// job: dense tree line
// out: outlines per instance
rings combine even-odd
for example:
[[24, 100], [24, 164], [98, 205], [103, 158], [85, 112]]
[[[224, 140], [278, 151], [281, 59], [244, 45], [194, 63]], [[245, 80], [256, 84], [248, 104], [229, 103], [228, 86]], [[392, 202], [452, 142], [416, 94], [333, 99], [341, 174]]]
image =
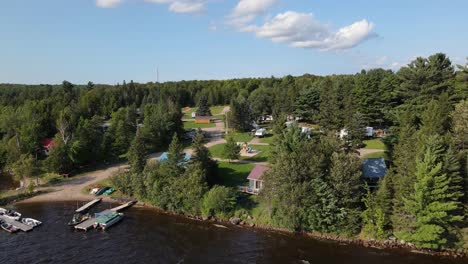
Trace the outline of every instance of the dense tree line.
[[[227, 117], [228, 127], [241, 131], [250, 131], [253, 122], [270, 115], [275, 119], [274, 130], [277, 134], [271, 170], [268, 174], [262, 200], [269, 205], [271, 219], [278, 225], [297, 230], [306, 230], [353, 235], [358, 233], [375, 238], [387, 238], [390, 234], [420, 246], [434, 248], [467, 247], [468, 151], [468, 64], [455, 66], [446, 55], [440, 53], [424, 58], [418, 58], [396, 72], [382, 69], [365, 70], [353, 75], [314, 76], [310, 75], [226, 80], [192, 81], [141, 84], [132, 82], [115, 85], [74, 85], [66, 81], [59, 85], [28, 85], [0, 84], [0, 170], [14, 174], [19, 180], [46, 172], [66, 173], [85, 165], [127, 157], [132, 169], [113, 179], [123, 192], [141, 197], [165, 209], [188, 214], [223, 214], [233, 209], [234, 194], [229, 188], [215, 187], [216, 165], [203, 145], [201, 136], [196, 136], [194, 162], [184, 164], [180, 140], [183, 132], [181, 106], [198, 106], [198, 115], [209, 115], [209, 105], [231, 105], [231, 111]], [[360, 163], [353, 151], [362, 145], [364, 126], [390, 129], [391, 135], [385, 138], [389, 174], [373, 189], [367, 188], [360, 178]], [[319, 126], [318, 132], [309, 138], [297, 127], [283, 128], [287, 117], [293, 117]], [[145, 164], [148, 151], [165, 150], [169, 147], [169, 162]], [[228, 158], [235, 158], [235, 142], [230, 138], [225, 151]], [[44, 138], [53, 138], [53, 145], [46, 155], [42, 146]], [[344, 127], [348, 132], [343, 142], [335, 136]]]

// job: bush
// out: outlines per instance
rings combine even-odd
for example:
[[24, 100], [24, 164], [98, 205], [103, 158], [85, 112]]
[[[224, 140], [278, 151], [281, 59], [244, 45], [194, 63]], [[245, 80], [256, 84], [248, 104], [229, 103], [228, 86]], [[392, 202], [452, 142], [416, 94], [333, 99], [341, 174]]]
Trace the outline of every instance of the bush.
[[214, 186], [209, 192], [205, 194], [202, 204], [202, 215], [206, 216], [225, 215], [233, 210], [236, 204], [236, 193], [233, 189], [222, 186]]

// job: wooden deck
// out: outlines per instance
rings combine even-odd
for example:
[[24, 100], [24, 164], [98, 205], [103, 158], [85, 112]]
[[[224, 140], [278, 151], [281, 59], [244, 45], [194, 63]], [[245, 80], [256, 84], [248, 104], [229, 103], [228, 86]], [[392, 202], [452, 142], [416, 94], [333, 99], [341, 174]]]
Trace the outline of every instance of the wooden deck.
[[260, 194], [259, 193], [259, 190], [251, 189], [250, 187], [246, 186], [239, 186], [238, 188], [240, 192], [256, 195]]
[[[96, 220], [96, 215], [94, 216], [80, 224], [79, 224], [74, 227], [77, 231], [78, 230], [86, 231], [92, 228]], [[105, 210], [99, 213], [100, 214], [104, 214], [113, 212], [117, 212], [125, 209], [130, 207], [136, 203], [135, 201], [131, 201], [122, 205], [115, 207], [114, 208]]]
[[95, 199], [86, 204], [79, 208], [74, 212], [78, 213], [81, 213], [88, 210], [90, 208], [101, 201], [102, 199], [103, 198], [99, 198]]
[[10, 224], [24, 232], [32, 231], [33, 227], [24, 224], [18, 221], [8, 218], [9, 217], [0, 216], [0, 219], [9, 224]]

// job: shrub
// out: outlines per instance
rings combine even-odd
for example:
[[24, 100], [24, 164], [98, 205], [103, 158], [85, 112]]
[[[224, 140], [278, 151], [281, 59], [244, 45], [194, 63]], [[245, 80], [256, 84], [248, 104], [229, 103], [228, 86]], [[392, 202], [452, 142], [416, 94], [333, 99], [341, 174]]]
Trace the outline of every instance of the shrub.
[[205, 194], [202, 204], [202, 214], [205, 216], [224, 215], [227, 213], [231, 212], [234, 208], [236, 204], [236, 193], [233, 189], [222, 186], [214, 186], [209, 192]]

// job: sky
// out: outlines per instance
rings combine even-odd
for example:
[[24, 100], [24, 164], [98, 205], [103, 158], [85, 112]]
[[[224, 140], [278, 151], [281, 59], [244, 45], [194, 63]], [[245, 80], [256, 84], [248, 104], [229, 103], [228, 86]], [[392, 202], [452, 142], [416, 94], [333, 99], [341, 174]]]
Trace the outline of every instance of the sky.
[[156, 81], [159, 68], [159, 81], [222, 79], [249, 77], [262, 77], [310, 74], [323, 75], [356, 73], [363, 69], [382, 68], [397, 70], [419, 56], [426, 57], [437, 52], [446, 53], [455, 64], [464, 64], [468, 55], [468, 35], [466, 29], [468, 22], [468, 1], [464, 0], [279, 0], [0, 0], [0, 83], [55, 84], [66, 80], [80, 85], [87, 82], [115, 84], [127, 80], [142, 82]]

